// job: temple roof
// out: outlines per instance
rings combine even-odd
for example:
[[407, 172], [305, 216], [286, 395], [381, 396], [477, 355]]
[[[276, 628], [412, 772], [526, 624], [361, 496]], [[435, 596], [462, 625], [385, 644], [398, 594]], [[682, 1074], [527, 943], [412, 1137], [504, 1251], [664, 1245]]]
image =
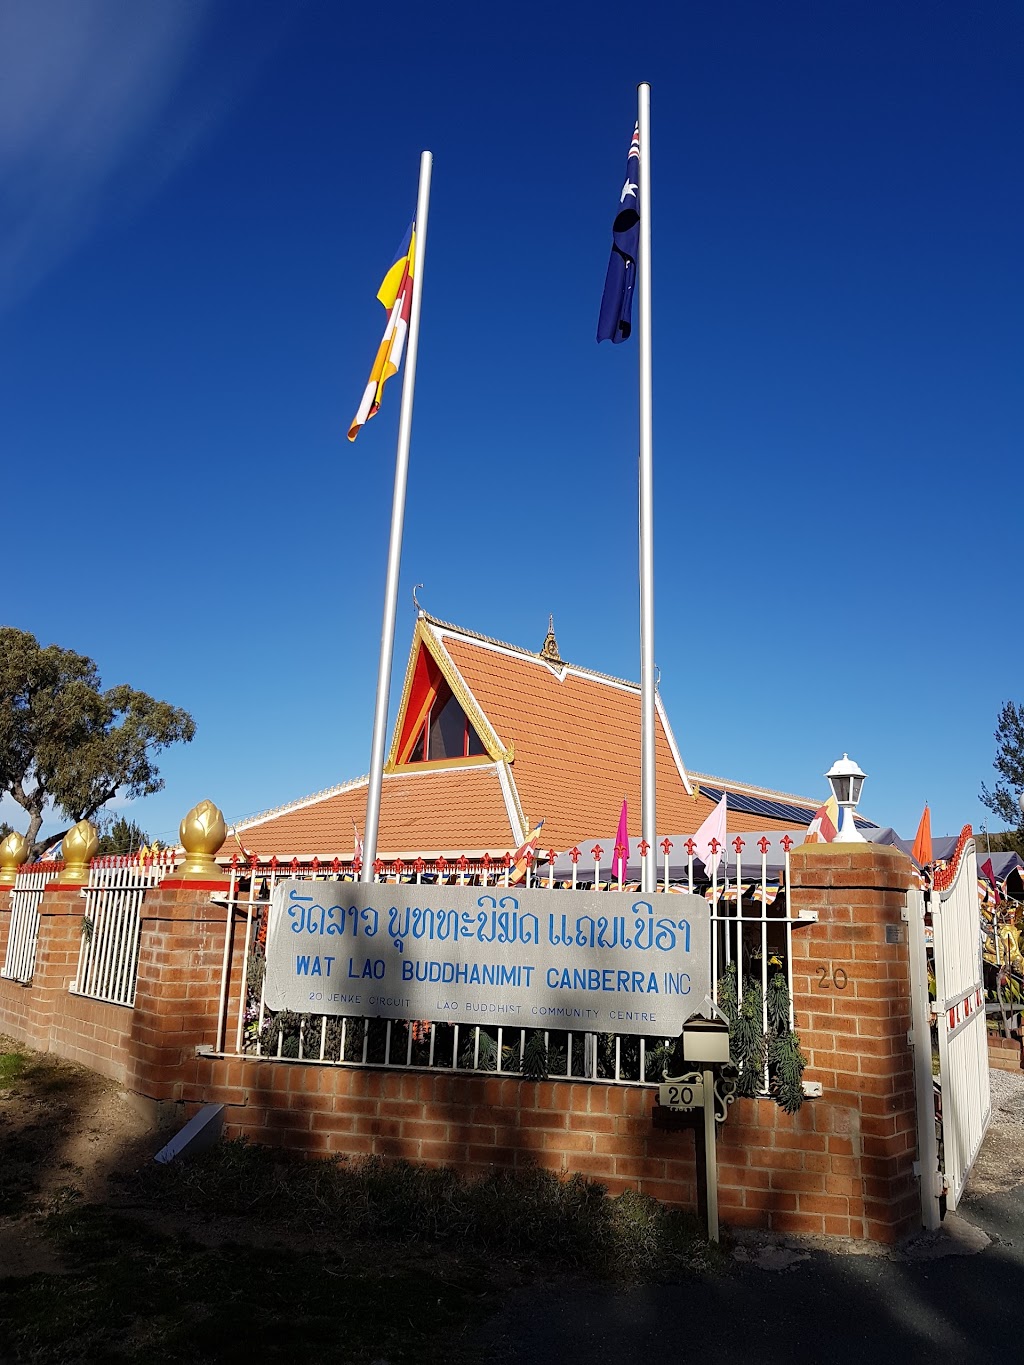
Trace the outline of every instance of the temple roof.
[[[614, 833], [623, 797], [628, 801], [630, 836], [640, 838], [640, 690], [637, 684], [560, 660], [551, 625], [544, 650], [536, 652], [452, 625], [421, 611], [417, 620], [382, 788], [378, 849], [379, 856], [500, 853], [515, 848], [538, 821], [545, 820], [541, 846], [562, 851], [600, 828]], [[363, 831], [368, 780], [364, 777], [237, 823], [236, 831], [246, 850], [261, 854], [352, 857], [355, 830]], [[690, 780], [660, 697], [656, 699], [655, 755], [658, 829], [691, 834], [700, 826], [724, 790], [794, 806], [808, 812], [806, 820], [763, 818], [757, 822], [765, 829], [801, 828], [819, 802], [721, 778]], [[453, 713], [473, 738], [462, 756], [423, 761], [418, 757], [434, 703], [448, 697]], [[700, 791], [701, 780], [714, 789], [712, 797]]]

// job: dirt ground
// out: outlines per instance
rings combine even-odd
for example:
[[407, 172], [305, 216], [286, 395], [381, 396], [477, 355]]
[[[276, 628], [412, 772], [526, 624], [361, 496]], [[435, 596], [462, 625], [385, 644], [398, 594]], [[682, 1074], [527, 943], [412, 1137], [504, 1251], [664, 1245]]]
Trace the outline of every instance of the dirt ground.
[[23, 1067], [9, 1065], [6, 1075], [0, 1072], [0, 1277], [58, 1269], [53, 1245], [41, 1233], [39, 1211], [56, 1211], [71, 1202], [96, 1203], [106, 1200], [112, 1175], [152, 1158], [164, 1140], [118, 1085], [90, 1071], [45, 1054], [30, 1053], [0, 1035], [0, 1055], [27, 1057]]

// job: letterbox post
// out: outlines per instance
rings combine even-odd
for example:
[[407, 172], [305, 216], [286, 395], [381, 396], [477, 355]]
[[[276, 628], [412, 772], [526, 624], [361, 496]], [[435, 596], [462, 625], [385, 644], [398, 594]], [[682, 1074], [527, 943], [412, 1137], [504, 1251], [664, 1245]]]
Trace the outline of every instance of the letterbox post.
[[716, 1127], [714, 1096], [714, 1073], [706, 1068], [703, 1073], [705, 1101], [704, 1108], [704, 1153], [707, 1223], [709, 1240], [716, 1242], [720, 1241], [719, 1232]]
[[716, 1129], [717, 1117], [716, 1076], [713, 1066], [730, 1063], [730, 1039], [728, 1023], [721, 1018], [706, 1019], [695, 1014], [684, 1024], [682, 1034], [683, 1061], [701, 1065], [704, 1120], [703, 1137], [707, 1227], [709, 1241], [720, 1241], [719, 1227]]

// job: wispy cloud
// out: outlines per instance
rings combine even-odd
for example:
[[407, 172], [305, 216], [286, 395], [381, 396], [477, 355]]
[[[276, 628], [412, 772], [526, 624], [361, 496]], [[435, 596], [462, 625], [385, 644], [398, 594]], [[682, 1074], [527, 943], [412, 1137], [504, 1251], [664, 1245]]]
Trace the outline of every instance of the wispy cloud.
[[[89, 235], [109, 205], [119, 175], [131, 168], [133, 200], [144, 183], [151, 191], [194, 143], [197, 127], [178, 116], [170, 129], [161, 125], [203, 30], [207, 7], [178, 1], [127, 4], [101, 0], [5, 0], [0, 9], [0, 308], [25, 294]], [[154, 140], [159, 141], [158, 155], [149, 158]]]

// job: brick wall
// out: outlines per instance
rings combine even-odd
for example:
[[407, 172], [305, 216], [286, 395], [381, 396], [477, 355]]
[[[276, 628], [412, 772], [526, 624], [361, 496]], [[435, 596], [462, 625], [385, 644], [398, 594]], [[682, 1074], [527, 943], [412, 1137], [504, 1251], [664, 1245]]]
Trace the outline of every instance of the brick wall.
[[[33, 995], [30, 988], [12, 980], [0, 977], [0, 1028], [19, 1039], [29, 1041]], [[4, 962], [11, 928], [11, 888], [0, 886], [0, 966]]]
[[[69, 988], [75, 978], [79, 957], [84, 906], [79, 886], [49, 885], [39, 906], [40, 922], [32, 987], [0, 978], [0, 1029], [42, 1051], [50, 1051], [88, 1066], [125, 1084], [129, 1074], [131, 1011], [71, 994]], [[5, 945], [11, 916], [5, 913], [2, 937]]]
[[[98, 1005], [66, 994], [77, 960], [82, 903], [76, 891], [48, 891], [32, 990], [0, 983], [0, 1029], [114, 1075], [150, 1099], [181, 1102], [184, 1114], [207, 1102], [225, 1103], [227, 1132], [312, 1153], [375, 1154], [457, 1166], [471, 1173], [529, 1164], [596, 1177], [614, 1193], [630, 1187], [691, 1209], [696, 1203], [695, 1141], [687, 1118], [668, 1130], [653, 1125], [654, 1087], [408, 1072], [199, 1055], [218, 1041], [217, 1010], [227, 930], [232, 1002], [238, 1001], [242, 925], [226, 926], [226, 909], [210, 900], [211, 884], [174, 880], [145, 895], [135, 1009]], [[795, 1022], [810, 1063], [805, 1077], [820, 1082], [824, 1094], [788, 1116], [771, 1100], [738, 1100], [719, 1134], [720, 1210], [725, 1224], [893, 1241], [919, 1225], [918, 1192], [913, 1174], [914, 1132], [908, 949], [902, 915], [911, 864], [899, 851], [875, 846], [811, 845], [792, 853], [794, 909], [817, 911], [818, 922], [793, 930]], [[227, 1020], [227, 1051], [233, 1049], [234, 1011]]]
[[1001, 1070], [1018, 1071], [1024, 1068], [1024, 1056], [1020, 1038], [1007, 1039], [1002, 1035], [990, 1032], [988, 1038], [988, 1054], [990, 1067]]

